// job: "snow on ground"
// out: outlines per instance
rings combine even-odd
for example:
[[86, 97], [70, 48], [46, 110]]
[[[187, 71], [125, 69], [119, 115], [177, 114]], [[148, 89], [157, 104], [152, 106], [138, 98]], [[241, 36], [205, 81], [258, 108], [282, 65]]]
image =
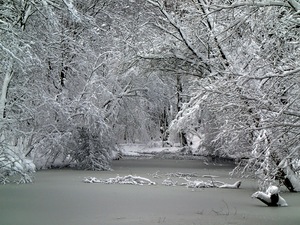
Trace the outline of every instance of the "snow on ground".
[[164, 152], [165, 153], [175, 153], [179, 151], [180, 147], [162, 147], [161, 145], [157, 144], [139, 144], [133, 143], [135, 144], [122, 144], [120, 145], [121, 151], [125, 156], [137, 156], [154, 155], [158, 153]]
[[[200, 143], [200, 139], [198, 137], [194, 136], [190, 141], [191, 145], [190, 146], [185, 148], [181, 147], [179, 143], [176, 143], [171, 145], [167, 143], [166, 142], [164, 147], [162, 141], [153, 141], [149, 143], [145, 144], [139, 143], [134, 143], [120, 144], [120, 149], [123, 155], [126, 156], [138, 157], [141, 156], [148, 156], [160, 154], [174, 154], [179, 153], [187, 155], [190, 154], [194, 154], [199, 153], [197, 149], [198, 149]], [[187, 152], [188, 149], [191, 152]]]

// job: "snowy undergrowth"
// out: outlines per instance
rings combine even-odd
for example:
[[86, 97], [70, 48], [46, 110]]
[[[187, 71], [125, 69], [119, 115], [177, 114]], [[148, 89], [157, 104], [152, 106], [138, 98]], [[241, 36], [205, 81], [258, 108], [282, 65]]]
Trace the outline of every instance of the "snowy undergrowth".
[[31, 160], [22, 155], [22, 156], [19, 155], [14, 152], [15, 151], [9, 150], [4, 151], [6, 152], [2, 151], [0, 153], [0, 184], [4, 184], [12, 182], [19, 183], [31, 183], [33, 180], [33, 174], [35, 171], [35, 166]]
[[153, 154], [152, 155], [163, 152], [168, 153], [175, 153], [181, 148], [179, 147], [162, 147], [162, 143], [156, 142], [151, 142], [153, 143], [143, 144], [139, 143], [125, 144], [121, 144], [120, 147], [121, 150], [123, 155], [126, 156], [143, 156], [148, 154], [149, 155]]
[[144, 144], [145, 143], [132, 143], [120, 144], [120, 149], [123, 155], [123, 156], [134, 157], [143, 157], [147, 156], [152, 157], [154, 156], [160, 158], [168, 158], [169, 155], [171, 159], [177, 156], [179, 157], [177, 158], [183, 158], [179, 156], [197, 156], [206, 155], [203, 153], [199, 152], [199, 149], [198, 149], [200, 142], [199, 138], [195, 137], [192, 137], [190, 141], [191, 145], [182, 147], [179, 143], [167, 143], [160, 141], [152, 141], [148, 143]]

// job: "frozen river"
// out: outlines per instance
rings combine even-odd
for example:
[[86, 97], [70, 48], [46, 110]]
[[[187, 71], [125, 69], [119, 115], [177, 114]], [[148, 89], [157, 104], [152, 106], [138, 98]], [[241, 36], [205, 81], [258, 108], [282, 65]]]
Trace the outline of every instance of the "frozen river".
[[[285, 192], [281, 194], [288, 201], [289, 207], [278, 208], [274, 207], [267, 207], [257, 200], [249, 198], [256, 189], [256, 181], [243, 179], [241, 189], [199, 189], [193, 190], [181, 186], [171, 187], [160, 185], [165, 176], [159, 179], [152, 178], [150, 174], [160, 171], [161, 175], [178, 172], [187, 173], [196, 173], [200, 175], [215, 175], [220, 176], [219, 180], [229, 183], [233, 183], [238, 179], [229, 177], [228, 172], [232, 170], [232, 165], [204, 165], [201, 161], [193, 160], [163, 160], [155, 159], [133, 160], [125, 159], [118, 161], [113, 161], [113, 171], [99, 172], [68, 170], [50, 170], [40, 171], [36, 173], [35, 183], [24, 185], [11, 184], [0, 186], [0, 225], [120, 225], [147, 225], [154, 224], [185, 225], [211, 225], [215, 224], [248, 225], [269, 225], [292, 225], [299, 224], [300, 218], [300, 193], [296, 194]], [[83, 177], [90, 177], [105, 178], [128, 175], [129, 174], [146, 177], [156, 182], [155, 186], [92, 184], [82, 183]]]

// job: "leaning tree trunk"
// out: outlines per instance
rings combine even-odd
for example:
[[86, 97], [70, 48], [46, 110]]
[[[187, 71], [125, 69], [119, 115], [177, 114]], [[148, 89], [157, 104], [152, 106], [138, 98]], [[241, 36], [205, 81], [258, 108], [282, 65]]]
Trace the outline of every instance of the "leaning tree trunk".
[[287, 187], [290, 192], [300, 192], [300, 181], [299, 177], [292, 168], [292, 164], [289, 160], [293, 157], [294, 153], [299, 152], [300, 148], [300, 146], [298, 146], [287, 156], [283, 159], [282, 159], [278, 165], [279, 173], [278, 172], [279, 178], [279, 179], [283, 181], [283, 184]]
[[283, 182], [283, 183], [287, 188], [290, 192], [300, 192], [300, 181], [299, 179], [293, 170], [292, 170], [290, 165], [287, 165], [285, 168], [281, 169], [280, 170], [281, 175], [281, 179]]

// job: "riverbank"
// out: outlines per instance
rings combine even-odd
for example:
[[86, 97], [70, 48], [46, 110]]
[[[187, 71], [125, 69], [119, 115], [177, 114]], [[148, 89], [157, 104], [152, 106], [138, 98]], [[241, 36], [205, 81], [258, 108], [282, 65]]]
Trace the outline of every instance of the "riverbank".
[[[180, 225], [199, 224], [207, 225], [218, 224], [226, 224], [249, 225], [255, 224], [268, 225], [283, 224], [287, 225], [298, 224], [300, 218], [299, 214], [300, 208], [300, 195], [287, 192], [282, 193], [290, 206], [281, 208], [273, 207], [267, 207], [257, 200], [249, 198], [257, 188], [255, 180], [243, 179], [241, 189], [220, 189], [214, 188], [190, 189], [180, 186], [172, 187], [161, 185], [164, 174], [177, 172], [188, 173], [196, 173], [201, 176], [206, 174], [219, 176], [219, 180], [232, 184], [238, 178], [231, 178], [228, 174], [234, 166], [230, 164], [215, 164], [205, 165], [202, 161], [194, 160], [175, 160], [147, 159], [139, 160], [127, 159], [112, 162], [113, 171], [100, 172], [68, 170], [46, 170], [37, 172], [35, 182], [31, 184], [21, 185], [12, 184], [0, 186], [0, 225], [81, 225], [85, 224], [92, 225], [130, 225], [139, 224], [143, 225], [158, 224]], [[152, 186], [127, 185], [115, 184], [111, 185], [105, 184], [88, 184], [81, 181], [86, 177], [106, 178], [127, 175], [129, 174], [146, 177], [155, 181], [157, 185]], [[154, 178], [150, 175], [158, 171], [163, 176], [159, 178]]]

